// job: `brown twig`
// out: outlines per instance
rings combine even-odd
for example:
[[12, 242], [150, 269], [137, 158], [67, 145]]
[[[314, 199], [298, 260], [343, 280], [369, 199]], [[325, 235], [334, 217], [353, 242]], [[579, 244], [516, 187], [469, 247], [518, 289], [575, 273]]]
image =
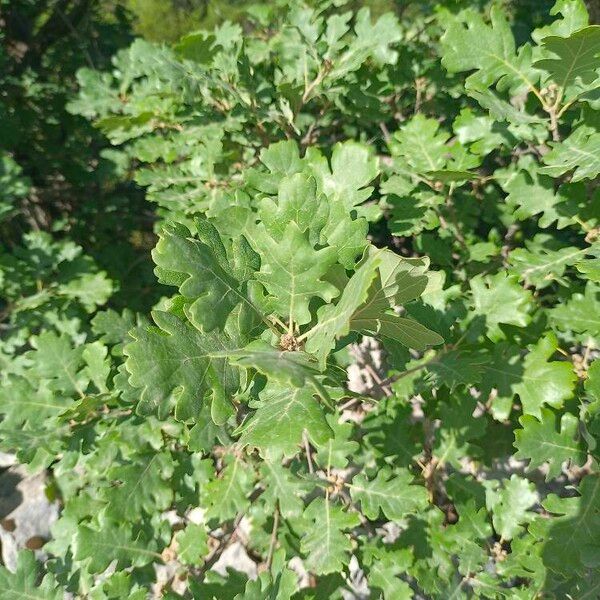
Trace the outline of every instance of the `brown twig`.
[[245, 511], [238, 513], [228, 531], [226, 531], [220, 540], [219, 543], [208, 556], [201, 567], [193, 572], [194, 577], [201, 581], [203, 580], [206, 574], [214, 565], [219, 559], [223, 553], [236, 538], [236, 531], [244, 516]]

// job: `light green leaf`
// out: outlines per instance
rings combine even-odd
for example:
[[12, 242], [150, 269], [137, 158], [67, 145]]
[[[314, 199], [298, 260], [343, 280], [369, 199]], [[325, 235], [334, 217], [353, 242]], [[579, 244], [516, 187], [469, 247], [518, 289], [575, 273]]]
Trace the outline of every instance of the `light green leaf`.
[[509, 256], [509, 262], [513, 271], [519, 275], [519, 280], [540, 289], [547, 287], [557, 280], [561, 281], [567, 267], [572, 265], [582, 258], [586, 250], [571, 246], [557, 249], [550, 249], [541, 245], [537, 235], [531, 243], [525, 242], [528, 249], [518, 248], [512, 251]]
[[562, 88], [567, 89], [577, 84], [579, 88], [589, 89], [590, 84], [596, 82], [600, 85], [599, 77], [600, 59], [600, 26], [592, 25], [571, 33], [568, 37], [556, 36], [545, 37], [541, 42], [542, 49], [552, 57], [540, 60], [535, 63], [535, 67], [547, 71], [551, 80]]
[[315, 250], [294, 220], [287, 225], [282, 239], [274, 239], [263, 225], [258, 226], [250, 236], [250, 241], [254, 248], [261, 256], [261, 269], [255, 276], [264, 286], [267, 291], [274, 299], [274, 309], [280, 317], [300, 325], [310, 322], [309, 302], [317, 297], [329, 302], [339, 293], [333, 285], [322, 279], [337, 258], [335, 249], [330, 247]]
[[583, 294], [577, 292], [572, 295], [570, 299], [565, 302], [559, 304], [549, 311], [550, 321], [561, 331], [568, 331], [591, 336], [596, 339], [600, 339], [600, 301], [598, 297], [599, 288], [589, 281]]
[[520, 382], [514, 386], [514, 391], [519, 395], [524, 413], [540, 418], [542, 406], [547, 405], [556, 408], [562, 407], [565, 401], [572, 396], [577, 377], [570, 362], [548, 360], [556, 351], [558, 346], [556, 337], [553, 333], [549, 333], [538, 341], [535, 346], [529, 346], [530, 350], [523, 362], [524, 371]]
[[551, 144], [551, 151], [544, 155], [543, 161], [546, 166], [540, 168], [540, 172], [554, 177], [558, 177], [573, 170], [571, 181], [575, 182], [587, 179], [593, 179], [600, 174], [600, 134], [581, 125], [568, 137], [561, 142]]
[[394, 156], [402, 157], [415, 172], [420, 173], [434, 172], [444, 168], [447, 162], [448, 150], [446, 143], [450, 135], [446, 132], [439, 132], [439, 121], [417, 114], [394, 135], [394, 140], [391, 146], [391, 150]]
[[494, 6], [490, 13], [491, 25], [487, 25], [480, 14], [472, 10], [464, 11], [447, 23], [445, 32], [441, 39], [443, 52], [442, 63], [449, 72], [456, 73], [477, 69], [477, 73], [468, 78], [467, 83], [472, 79], [487, 87], [497, 82], [500, 89], [510, 88], [514, 94], [523, 89], [528, 92], [534, 87], [539, 77], [531, 65], [530, 51], [526, 45], [517, 55], [515, 41], [507, 19], [502, 10]]
[[314, 499], [304, 512], [304, 517], [307, 522], [307, 529], [301, 540], [301, 550], [306, 556], [306, 569], [318, 575], [339, 572], [349, 563], [352, 544], [345, 530], [355, 527], [360, 523], [358, 514], [345, 511], [327, 497]]
[[486, 491], [486, 503], [488, 510], [492, 512], [492, 521], [496, 532], [505, 540], [512, 540], [522, 529], [522, 525], [531, 522], [536, 516], [529, 509], [540, 500], [534, 484], [514, 474], [508, 480], [504, 480], [501, 486], [496, 489], [489, 487]]
[[39, 576], [40, 564], [36, 561], [34, 553], [28, 550], [22, 550], [17, 557], [17, 565], [14, 573], [4, 566], [0, 566], [0, 590], [2, 590], [2, 598], [6, 600], [62, 600], [64, 594], [57, 589], [57, 585], [52, 576], [47, 574], [39, 584]]
[[261, 466], [261, 473], [267, 483], [265, 490], [261, 496], [261, 501], [265, 502], [268, 512], [273, 515], [277, 505], [283, 518], [297, 517], [301, 514], [304, 507], [303, 496], [307, 494], [311, 488], [310, 483], [300, 478], [278, 462], [274, 461], [265, 460]]
[[202, 563], [202, 559], [208, 552], [208, 535], [204, 526], [192, 523], [188, 523], [184, 529], [176, 533], [174, 537], [176, 544], [176, 549], [178, 560], [187, 565], [198, 565]]
[[578, 466], [585, 460], [580, 443], [577, 439], [578, 421], [574, 415], [566, 413], [560, 418], [560, 430], [556, 431], [556, 415], [550, 409], [542, 409], [540, 419], [527, 415], [520, 417], [519, 422], [522, 428], [515, 431], [515, 440], [514, 444], [518, 451], [514, 456], [518, 459], [529, 459], [529, 471], [548, 463], [547, 481], [560, 475], [563, 462], [570, 461]]
[[250, 405], [257, 410], [237, 429], [236, 434], [241, 434], [239, 444], [258, 448], [263, 456], [273, 458], [283, 455], [291, 456], [297, 453], [305, 431], [311, 441], [317, 445], [325, 444], [333, 433], [326, 420], [324, 411], [310, 387], [291, 388], [277, 384], [271, 384], [260, 393], [260, 400]]
[[75, 561], [85, 561], [89, 559], [88, 566], [91, 572], [100, 573], [106, 569], [112, 561], [116, 561], [117, 569], [122, 569], [130, 566], [139, 567], [152, 562], [160, 562], [161, 557], [156, 551], [156, 544], [152, 541], [144, 541], [138, 533], [135, 537], [129, 524], [113, 524], [101, 518], [99, 528], [93, 528], [84, 524], [79, 525], [73, 541], [73, 553]]
[[170, 454], [162, 452], [132, 457], [128, 464], [114, 466], [108, 470], [107, 477], [113, 484], [105, 490], [103, 496], [108, 501], [107, 516], [121, 520], [135, 521], [144, 512], [151, 515], [158, 511], [166, 510], [171, 504], [173, 497], [173, 491], [170, 484], [174, 469], [174, 464]]
[[531, 310], [531, 292], [524, 289], [518, 284], [515, 276], [510, 276], [505, 273], [501, 272], [494, 275], [485, 276], [479, 275], [470, 280], [470, 285], [473, 296], [474, 314], [485, 318], [488, 337], [494, 341], [501, 339], [503, 335], [500, 325], [505, 324], [525, 327], [530, 321], [529, 311]]
[[374, 480], [368, 480], [364, 474], [357, 475], [348, 486], [353, 500], [360, 503], [362, 512], [371, 520], [378, 520], [381, 511], [389, 520], [401, 520], [411, 513], [417, 512], [426, 508], [428, 504], [428, 497], [427, 490], [422, 486], [412, 485], [412, 475], [405, 469], [394, 471], [392, 475], [388, 469], [380, 469]]
[[211, 480], [201, 487], [201, 492], [200, 496], [201, 506], [206, 508], [207, 519], [216, 519], [220, 522], [232, 519], [240, 513], [245, 512], [250, 504], [248, 497], [252, 490], [255, 478], [254, 471], [238, 456], [229, 455], [224, 459], [225, 466], [221, 470], [218, 477]]

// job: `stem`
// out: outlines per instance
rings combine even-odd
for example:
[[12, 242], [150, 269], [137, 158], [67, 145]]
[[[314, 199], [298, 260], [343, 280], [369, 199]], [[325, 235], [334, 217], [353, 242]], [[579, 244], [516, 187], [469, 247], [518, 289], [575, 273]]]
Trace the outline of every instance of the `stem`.
[[334, 407], [333, 402], [323, 385], [312, 376], [309, 380], [317, 392], [324, 404], [331, 410], [335, 410]]
[[391, 390], [388, 385], [385, 385], [384, 382], [371, 365], [365, 362], [364, 368], [369, 374], [377, 385], [387, 398], [393, 395]]
[[225, 550], [235, 539], [236, 531], [244, 516], [245, 511], [238, 513], [229, 531], [226, 532], [221, 539], [219, 544], [207, 558], [202, 566], [194, 574], [200, 582], [203, 580], [206, 574], [219, 559]]
[[311, 452], [310, 445], [307, 434], [305, 429], [303, 432], [303, 438], [305, 451], [308, 465], [309, 473], [314, 475], [314, 469]]
[[278, 317], [274, 315], [270, 315], [269, 318], [277, 325], [282, 328], [283, 331], [286, 331], [288, 328]]
[[270, 571], [271, 570], [274, 551], [277, 540], [277, 532], [279, 524], [279, 517], [280, 515], [279, 504], [280, 503], [276, 502], [273, 525], [268, 552], [266, 563], [266, 570]]
[[555, 105], [549, 108], [548, 112], [550, 119], [550, 131], [552, 135], [553, 142], [560, 142], [561, 140], [560, 134], [558, 130], [558, 119]]

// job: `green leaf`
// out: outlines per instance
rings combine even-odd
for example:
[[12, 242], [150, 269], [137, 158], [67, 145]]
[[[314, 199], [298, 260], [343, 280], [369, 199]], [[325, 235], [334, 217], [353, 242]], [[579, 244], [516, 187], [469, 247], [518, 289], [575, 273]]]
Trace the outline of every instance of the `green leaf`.
[[458, 511], [459, 515], [458, 522], [447, 530], [447, 543], [452, 544], [458, 557], [459, 565], [458, 571], [465, 576], [469, 573], [478, 571], [487, 560], [487, 554], [483, 552], [481, 546], [478, 542], [486, 540], [491, 536], [492, 532], [487, 513], [484, 508], [477, 510], [474, 501], [470, 500], [467, 504], [460, 506]]
[[500, 89], [510, 89], [515, 92], [522, 89], [529, 91], [534, 87], [539, 77], [531, 65], [530, 52], [527, 45], [517, 54], [513, 35], [506, 17], [499, 7], [493, 7], [490, 13], [491, 25], [486, 25], [482, 17], [473, 10], [464, 11], [447, 23], [445, 32], [441, 39], [443, 52], [442, 64], [451, 74], [477, 69], [477, 73], [467, 78], [467, 87], [473, 79], [487, 87], [497, 82]]
[[284, 467], [276, 461], [265, 460], [261, 467], [261, 473], [267, 485], [265, 486], [265, 490], [261, 496], [261, 500], [265, 502], [269, 514], [273, 514], [277, 506], [283, 518], [287, 519], [300, 516], [304, 507], [303, 497], [311, 488], [310, 484], [297, 476], [288, 469]]
[[30, 351], [29, 356], [34, 362], [34, 371], [39, 376], [48, 380], [47, 384], [50, 389], [72, 395], [85, 396], [84, 391], [87, 386], [87, 379], [81, 370], [83, 346], [73, 348], [69, 339], [65, 336], [58, 336], [49, 330], [41, 334], [34, 341], [35, 351]]
[[409, 600], [414, 597], [413, 591], [411, 585], [395, 576], [407, 573], [412, 565], [413, 561], [411, 549], [391, 550], [376, 546], [368, 548], [370, 556], [367, 559], [370, 564], [368, 575], [369, 586], [382, 591], [384, 598], [395, 598], [398, 600]]
[[339, 143], [334, 146], [331, 158], [331, 176], [325, 176], [323, 180], [324, 192], [334, 200], [339, 197], [348, 211], [364, 200], [370, 195], [371, 189], [365, 187], [377, 176], [379, 172], [376, 159], [373, 155], [373, 151], [369, 146], [352, 141], [348, 141], [343, 143]]
[[440, 465], [450, 464], [459, 470], [463, 456], [476, 457], [480, 452], [473, 443], [476, 439], [480, 444], [484, 439], [486, 428], [486, 419], [473, 416], [476, 410], [476, 401], [471, 398], [455, 398], [450, 397], [440, 405], [438, 413], [440, 419], [444, 426], [437, 436], [432, 449], [432, 453]]
[[106, 569], [112, 561], [116, 561], [116, 568], [120, 569], [131, 566], [137, 567], [161, 560], [160, 554], [156, 552], [156, 546], [154, 542], [144, 541], [139, 534], [134, 536], [131, 526], [124, 524], [113, 524], [101, 518], [99, 529], [82, 524], [78, 526], [73, 542], [73, 553], [75, 561], [88, 561], [88, 567], [92, 573], [100, 573]]
[[127, 357], [126, 365], [129, 372], [131, 385], [143, 389], [137, 409], [139, 413], [147, 415], [157, 412], [160, 418], [165, 418], [174, 406], [176, 418], [180, 420], [194, 419], [199, 416], [204, 397], [211, 394], [212, 404], [225, 405], [229, 402], [228, 394], [235, 392], [238, 386], [237, 374], [226, 363], [221, 354], [228, 350], [228, 342], [224, 335], [215, 332], [201, 333], [169, 313], [154, 311], [153, 317], [159, 328], [138, 328], [132, 334], [134, 341], [125, 347], [124, 352]]
[[16, 572], [12, 572], [4, 566], [0, 566], [0, 587], [3, 597], [7, 600], [22, 600], [26, 599], [35, 600], [61, 600], [64, 595], [57, 587], [56, 583], [51, 575], [46, 575], [38, 586], [39, 574], [39, 564], [36, 560], [33, 552], [26, 550], [22, 550], [17, 556], [17, 561]]
[[588, 250], [571, 246], [559, 248], [554, 247], [552, 238], [538, 234], [531, 242], [525, 241], [527, 249], [519, 248], [512, 251], [509, 256], [509, 262], [513, 270], [519, 275], [519, 279], [528, 285], [532, 285], [539, 289], [546, 288], [555, 281], [561, 282], [565, 281], [564, 275], [566, 268], [581, 260]]
[[328, 247], [315, 250], [294, 220], [287, 225], [282, 239], [276, 240], [263, 225], [259, 226], [250, 235], [250, 241], [254, 248], [261, 256], [261, 269], [255, 276], [264, 286], [267, 291], [274, 299], [274, 309], [280, 317], [300, 325], [310, 322], [309, 302], [314, 298], [320, 298], [328, 302], [338, 295], [338, 290], [333, 285], [322, 279], [329, 269], [336, 262], [336, 252], [334, 248]]
[[532, 534], [544, 541], [542, 554], [544, 562], [551, 571], [558, 573], [565, 577], [583, 573], [586, 566], [597, 567], [600, 556], [598, 549], [598, 532], [600, 528], [600, 477], [597, 472], [583, 478], [578, 489], [580, 497], [561, 498], [554, 494], [549, 495], [543, 503], [544, 508], [555, 517], [549, 520], [539, 520], [529, 526]]
[[3, 416], [3, 426], [18, 429], [26, 425], [33, 427], [51, 426], [55, 422], [53, 418], [64, 412], [71, 405], [72, 400], [52, 393], [46, 386], [33, 387], [26, 379], [9, 376], [0, 388], [0, 412]]
[[587, 179], [593, 179], [600, 174], [600, 133], [593, 131], [586, 127], [578, 127], [571, 135], [559, 143], [551, 143], [551, 151], [544, 155], [543, 161], [546, 166], [540, 168], [539, 172], [554, 177], [559, 177], [572, 170], [571, 182], [575, 182]]
[[560, 331], [569, 331], [587, 335], [600, 339], [600, 300], [598, 300], [598, 288], [593, 284], [588, 282], [585, 289], [584, 294], [578, 293], [573, 293], [569, 300], [558, 305], [549, 311], [550, 320]]
[[208, 535], [204, 526], [192, 523], [188, 523], [184, 529], [176, 533], [174, 537], [176, 544], [176, 549], [178, 560], [187, 565], [198, 565], [202, 563], [202, 559], [208, 552]]
[[257, 579], [248, 581], [243, 594], [239, 594], [235, 596], [234, 600], [290, 600], [297, 588], [297, 576], [295, 572], [290, 569], [283, 567], [280, 571], [273, 568], [273, 573], [261, 573]]
[[560, 36], [547, 36], [541, 42], [542, 49], [552, 57], [536, 61], [535, 66], [548, 72], [551, 80], [564, 89], [577, 85], [586, 89], [594, 82], [600, 85], [598, 70], [600, 63], [600, 26], [592, 25], [571, 33], [568, 37]]
[[427, 118], [419, 114], [415, 116], [396, 133], [391, 147], [392, 153], [405, 159], [410, 167], [417, 173], [435, 172], [445, 167], [447, 160], [448, 150], [446, 143], [450, 135], [445, 132], [439, 133], [439, 123], [436, 119]]
[[327, 497], [314, 499], [304, 512], [304, 517], [307, 522], [306, 532], [301, 539], [301, 550], [306, 556], [306, 569], [318, 575], [323, 575], [340, 571], [349, 563], [352, 544], [345, 531], [356, 526], [360, 523], [358, 514], [345, 511]]
[[310, 239], [318, 241], [318, 234], [326, 223], [328, 206], [317, 192], [317, 183], [315, 177], [304, 173], [297, 173], [281, 180], [278, 190], [277, 201], [269, 197], [262, 199], [260, 203], [260, 219], [273, 238], [281, 239], [285, 236], [287, 227], [290, 222], [294, 221], [301, 233], [311, 231]]
[[377, 472], [375, 479], [369, 481], [365, 475], [359, 475], [354, 478], [352, 483], [348, 485], [352, 499], [356, 502], [360, 502], [362, 512], [371, 520], [378, 520], [381, 511], [389, 520], [401, 520], [411, 513], [417, 512], [426, 508], [428, 504], [428, 495], [426, 489], [422, 486], [411, 485], [413, 477], [406, 469], [398, 470], [391, 474], [387, 469], [382, 469]]
[[201, 506], [206, 507], [207, 519], [216, 519], [220, 522], [229, 520], [246, 511], [250, 503], [248, 497], [254, 484], [254, 471], [238, 456], [227, 455], [225, 462], [225, 466], [220, 472], [218, 478], [212, 479], [201, 488]]
[[516, 277], [500, 272], [495, 275], [487, 276], [479, 275], [470, 280], [470, 285], [473, 296], [474, 314], [485, 318], [488, 337], [494, 341], [501, 339], [503, 335], [500, 325], [505, 324], [525, 327], [530, 321], [529, 312], [531, 308], [531, 292], [524, 289], [517, 283]]
[[262, 340], [255, 340], [243, 349], [232, 351], [224, 354], [230, 357], [233, 364], [246, 368], [251, 368], [279, 382], [288, 383], [295, 387], [303, 387], [307, 381], [312, 383], [316, 381], [315, 377], [319, 372], [317, 365], [312, 357], [306, 353], [299, 351], [288, 351], [278, 350]]
[[250, 405], [257, 410], [234, 432], [241, 435], [239, 443], [244, 446], [248, 445], [259, 449], [262, 455], [271, 459], [280, 456], [291, 456], [297, 453], [305, 431], [309, 439], [317, 445], [322, 445], [331, 437], [332, 432], [325, 418], [325, 414], [319, 402], [314, 396], [315, 392], [308, 387], [294, 388], [273, 383], [268, 385], [260, 394], [260, 399]]
[[306, 352], [316, 354], [323, 369], [327, 357], [335, 345], [335, 341], [349, 334], [351, 327], [351, 322], [359, 306], [365, 303], [372, 283], [377, 273], [377, 269], [381, 261], [381, 252], [374, 251], [370, 254], [358, 268], [345, 286], [337, 303], [322, 306], [317, 313], [317, 324], [307, 333]]
[[[208, 332], [216, 328], [222, 330], [229, 315], [240, 302], [250, 303], [241, 289], [241, 284], [232, 277], [223, 267], [214, 251], [206, 244], [191, 237], [190, 232], [181, 225], [164, 227], [152, 256], [157, 266], [156, 272], [161, 282], [179, 285], [181, 295], [191, 302], [189, 309], [190, 320], [198, 327]], [[218, 237], [223, 257], [226, 250]]]
[[333, 468], [344, 468], [348, 465], [349, 459], [359, 450], [359, 444], [351, 439], [353, 432], [353, 425], [350, 423], [340, 423], [337, 414], [326, 414], [327, 421], [334, 434], [325, 443], [317, 448], [314, 458], [319, 465], [326, 470]]
[[532, 38], [538, 42], [551, 35], [567, 37], [572, 33], [587, 26], [589, 21], [588, 13], [585, 5], [584, 0], [556, 0], [555, 4], [550, 10], [550, 15], [562, 14], [562, 18], [554, 20], [551, 24], [534, 30], [532, 33]]
[[445, 341], [440, 335], [430, 330], [416, 321], [412, 319], [401, 317], [391, 313], [381, 315], [376, 318], [367, 317], [365, 313], [361, 313], [361, 318], [354, 318], [352, 321], [352, 327], [370, 335], [379, 336], [396, 341], [409, 348], [413, 348], [419, 350], [425, 350], [428, 346], [441, 344]]
[[534, 484], [514, 474], [508, 480], [504, 480], [497, 489], [487, 488], [486, 503], [488, 510], [492, 512], [492, 520], [495, 531], [505, 540], [511, 540], [521, 531], [523, 525], [535, 519], [535, 513], [528, 510], [540, 500]]
[[115, 466], [109, 469], [107, 476], [112, 483], [111, 487], [105, 491], [105, 497], [108, 501], [107, 515], [115, 519], [124, 519], [130, 521], [135, 521], [143, 511], [150, 515], [168, 509], [174, 496], [170, 483], [174, 470], [174, 463], [169, 453], [152, 453], [130, 458], [130, 464]]
[[548, 465], [546, 480], [553, 479], [561, 473], [562, 463], [568, 460], [577, 465], [583, 463], [584, 457], [580, 443], [577, 439], [578, 421], [571, 413], [565, 413], [560, 420], [560, 431], [556, 427], [556, 415], [550, 410], [542, 408], [540, 419], [527, 415], [520, 417], [519, 422], [522, 428], [515, 431], [515, 446], [518, 450], [514, 458], [530, 460], [529, 471], [547, 463]]
[[541, 409], [544, 404], [557, 408], [562, 407], [565, 400], [569, 399], [572, 395], [577, 378], [570, 362], [556, 361], [547, 361], [555, 353], [558, 346], [556, 336], [551, 333], [539, 340], [535, 346], [530, 346], [530, 351], [525, 358], [523, 365], [524, 371], [520, 381], [514, 388], [521, 401], [524, 413], [541, 418]]
[[404, 259], [388, 250], [383, 250], [380, 254], [374, 249], [372, 253], [378, 255], [380, 263], [378, 269], [379, 273], [370, 287], [367, 299], [353, 314], [349, 325], [350, 329], [395, 340], [408, 347], [423, 350], [429, 345], [443, 344], [443, 338], [414, 320], [399, 316], [389, 310], [406, 303], [420, 296], [427, 286], [428, 279], [425, 273], [429, 262], [421, 259]]
[[524, 220], [539, 216], [538, 225], [543, 228], [550, 227], [555, 221], [560, 229], [572, 223], [571, 216], [563, 214], [561, 205], [568, 199], [568, 189], [560, 190], [556, 194], [554, 183], [551, 178], [540, 175], [543, 169], [538, 172], [530, 172], [524, 169], [512, 174], [501, 185], [508, 194], [506, 202], [510, 207], [515, 207], [514, 216], [520, 220]]

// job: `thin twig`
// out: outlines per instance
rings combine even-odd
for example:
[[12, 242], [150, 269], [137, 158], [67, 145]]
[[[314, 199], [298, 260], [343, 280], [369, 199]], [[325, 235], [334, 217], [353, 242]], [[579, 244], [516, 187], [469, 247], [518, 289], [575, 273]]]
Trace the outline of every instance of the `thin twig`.
[[306, 456], [308, 465], [309, 473], [314, 475], [314, 469], [312, 459], [310, 446], [307, 434], [305, 429], [303, 432], [303, 438]]
[[385, 384], [383, 380], [379, 376], [371, 364], [365, 362], [364, 367], [369, 374], [387, 398], [388, 397], [392, 396], [392, 392], [389, 386]]
[[380, 122], [379, 125], [381, 131], [382, 131], [384, 139], [387, 145], [389, 146], [391, 141], [391, 136], [389, 131], [387, 127], [384, 122]]
[[272, 530], [266, 563], [266, 570], [269, 571], [271, 570], [272, 563], [275, 547], [277, 540], [277, 532], [279, 524], [279, 515], [280, 517], [279, 503], [277, 502], [275, 507], [273, 527]]
[[194, 575], [199, 581], [203, 580], [206, 574], [214, 565], [219, 559], [223, 553], [235, 539], [237, 529], [243, 518], [246, 511], [238, 513], [229, 531], [225, 532], [218, 545], [209, 555], [200, 568], [194, 571]]

